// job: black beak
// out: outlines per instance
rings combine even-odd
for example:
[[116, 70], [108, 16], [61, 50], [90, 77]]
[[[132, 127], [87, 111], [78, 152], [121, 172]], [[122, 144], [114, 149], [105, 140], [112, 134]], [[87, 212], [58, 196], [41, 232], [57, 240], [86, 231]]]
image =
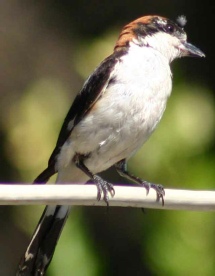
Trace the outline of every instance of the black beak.
[[199, 49], [193, 45], [189, 43], [185, 42], [183, 42], [180, 47], [180, 49], [182, 53], [183, 56], [199, 57], [205, 57], [205, 54]]

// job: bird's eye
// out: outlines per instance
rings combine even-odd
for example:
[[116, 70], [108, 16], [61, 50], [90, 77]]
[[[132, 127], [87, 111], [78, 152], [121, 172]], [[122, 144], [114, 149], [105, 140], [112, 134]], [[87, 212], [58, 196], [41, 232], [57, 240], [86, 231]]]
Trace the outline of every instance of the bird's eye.
[[171, 24], [167, 24], [165, 28], [167, 33], [172, 34], [175, 30], [174, 26]]

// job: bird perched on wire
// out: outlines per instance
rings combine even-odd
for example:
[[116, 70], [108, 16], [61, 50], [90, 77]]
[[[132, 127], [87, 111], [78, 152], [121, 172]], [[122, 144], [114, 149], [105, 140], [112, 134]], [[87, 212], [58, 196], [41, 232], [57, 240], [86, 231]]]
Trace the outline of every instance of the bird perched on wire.
[[[162, 186], [147, 182], [129, 173], [127, 169], [127, 161], [146, 141], [155, 129], [162, 116], [172, 89], [172, 76], [170, 64], [174, 59], [186, 56], [204, 57], [204, 53], [188, 42], [184, 27], [186, 20], [184, 16], [179, 17], [176, 23], [166, 18], [156, 15], [154, 16], [145, 16], [133, 21], [124, 27], [115, 45], [113, 53], [102, 62], [88, 78], [73, 103], [63, 123], [56, 146], [49, 160], [48, 166], [36, 179], [33, 183], [46, 183], [53, 174], [57, 173], [57, 183], [85, 183], [91, 178], [98, 188], [97, 200], [103, 198], [108, 205], [108, 195], [114, 196], [114, 188], [112, 184], [102, 179], [97, 173], [101, 172], [112, 166], [123, 176], [137, 183], [146, 188], [147, 193], [151, 187], [156, 191], [158, 198], [164, 201], [164, 190]], [[42, 216], [18, 268], [17, 275], [44, 275], [54, 253], [55, 247], [69, 213], [70, 206], [47, 206]]]

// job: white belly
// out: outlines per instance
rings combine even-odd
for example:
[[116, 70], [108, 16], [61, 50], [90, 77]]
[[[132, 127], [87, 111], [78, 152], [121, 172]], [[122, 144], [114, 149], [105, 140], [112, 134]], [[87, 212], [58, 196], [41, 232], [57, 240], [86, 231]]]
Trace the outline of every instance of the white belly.
[[[75, 153], [89, 155], [84, 164], [94, 173], [100, 172], [108, 168], [124, 158], [128, 159], [149, 137], [154, 130], [161, 118], [165, 109], [167, 100], [171, 92], [171, 72], [168, 63], [159, 57], [153, 56], [156, 61], [156, 67], [150, 66], [155, 63], [151, 58], [148, 62], [143, 56], [144, 62], [140, 58], [138, 61], [131, 56], [120, 61], [116, 68], [117, 77], [116, 80], [104, 93], [89, 112], [73, 130], [70, 137], [62, 148], [59, 158], [58, 169], [69, 166]], [[157, 62], [160, 58], [160, 63]]]
[[[74, 130], [71, 137], [71, 144], [75, 152], [83, 154], [89, 154], [89, 158], [85, 161], [85, 165], [93, 172], [96, 173], [106, 169], [122, 159], [130, 157], [148, 138], [153, 131], [160, 120], [165, 109], [166, 104], [166, 100], [152, 101], [142, 104], [133, 103], [126, 97], [117, 102], [117, 101], [110, 104], [109, 99], [105, 99], [105, 95], [104, 98]], [[100, 105], [107, 105], [105, 107]]]

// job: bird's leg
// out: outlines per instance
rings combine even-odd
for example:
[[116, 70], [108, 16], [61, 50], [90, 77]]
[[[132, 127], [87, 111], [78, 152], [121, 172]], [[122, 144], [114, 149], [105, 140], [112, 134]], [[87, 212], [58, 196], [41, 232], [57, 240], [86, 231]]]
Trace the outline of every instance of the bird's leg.
[[84, 161], [87, 157], [87, 154], [86, 156], [81, 154], [76, 153], [76, 154], [73, 159], [75, 163], [75, 165], [91, 178], [96, 185], [98, 190], [97, 195], [97, 199], [98, 201], [101, 200], [102, 193], [104, 194], [103, 198], [107, 205], [109, 205], [108, 200], [109, 202], [109, 197], [108, 193], [110, 193], [112, 197], [115, 195], [114, 185], [104, 180], [99, 176], [95, 174], [94, 174], [85, 166]]
[[159, 184], [156, 184], [145, 181], [136, 176], [133, 175], [128, 172], [127, 168], [127, 164], [125, 159], [123, 159], [115, 164], [115, 166], [117, 171], [121, 176], [133, 181], [139, 185], [145, 187], [147, 194], [148, 194], [150, 188], [152, 188], [156, 191], [158, 200], [161, 199], [162, 203], [163, 206], [164, 204], [164, 198], [165, 192], [163, 186]]

